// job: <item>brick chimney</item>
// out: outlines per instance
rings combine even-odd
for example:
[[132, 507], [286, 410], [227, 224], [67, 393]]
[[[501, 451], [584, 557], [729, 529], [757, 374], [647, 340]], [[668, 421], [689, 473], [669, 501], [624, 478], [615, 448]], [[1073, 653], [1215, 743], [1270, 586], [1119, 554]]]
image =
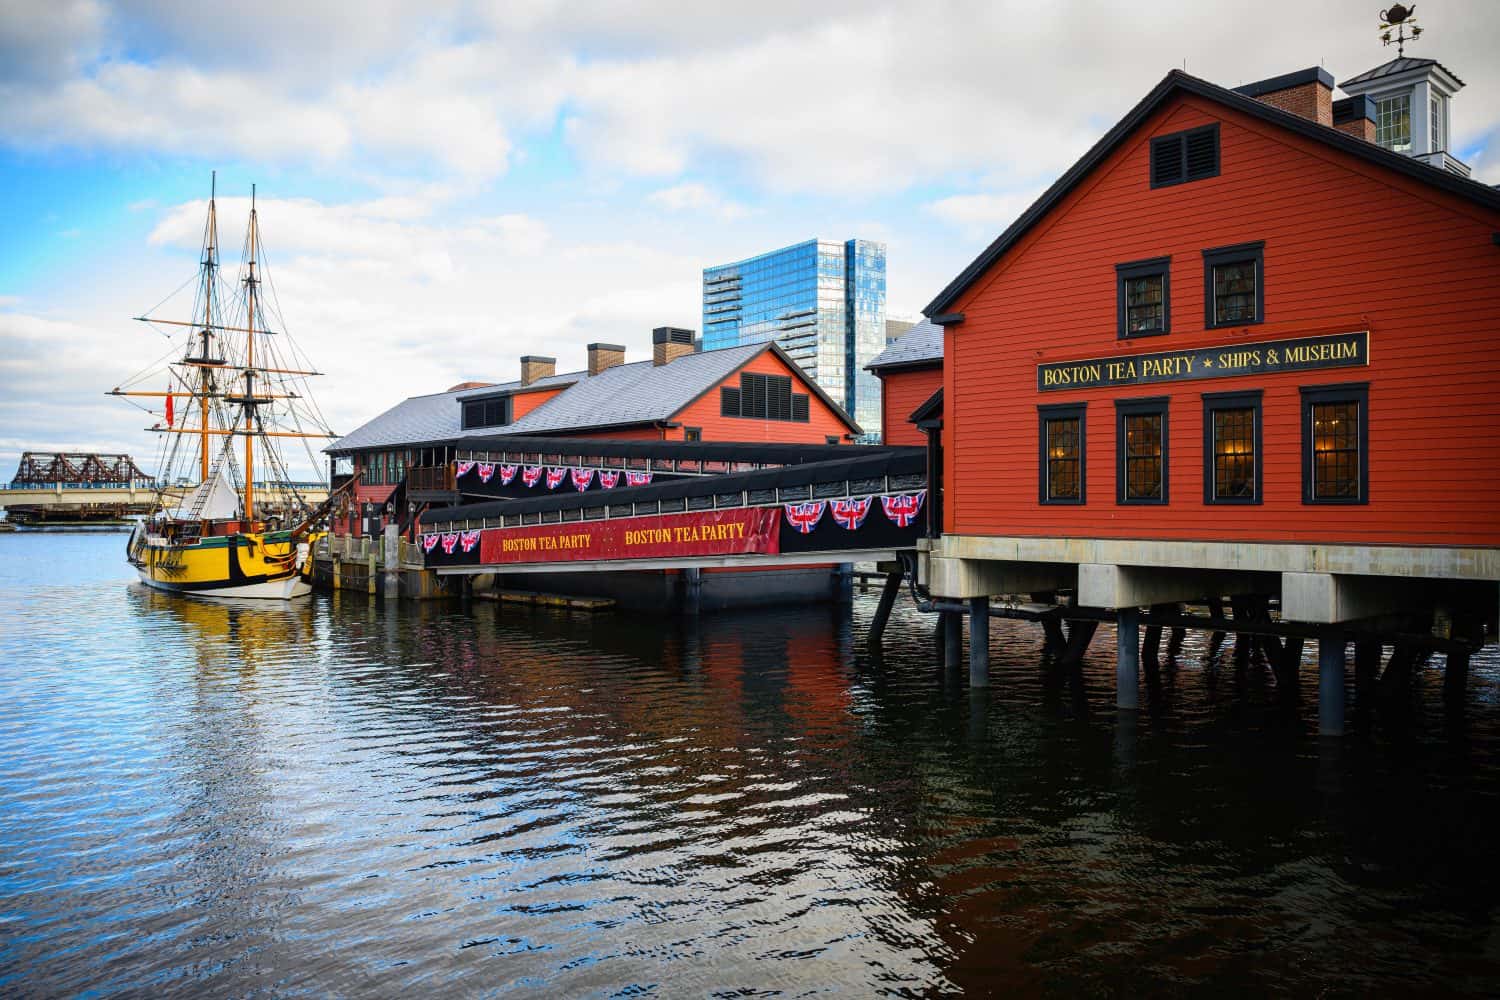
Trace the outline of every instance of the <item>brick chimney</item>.
[[1313, 67], [1235, 88], [1235, 92], [1327, 126], [1333, 126], [1332, 94], [1334, 79], [1331, 73], [1320, 67]]
[[520, 360], [521, 368], [521, 386], [528, 386], [541, 379], [553, 376], [556, 372], [556, 359], [552, 357], [538, 356], [522, 356]]
[[596, 375], [608, 368], [619, 365], [624, 363], [625, 349], [623, 345], [600, 343], [595, 343], [587, 345], [588, 369], [589, 376]]
[[667, 327], [660, 327], [653, 330], [653, 364], [657, 366], [665, 365], [680, 357], [694, 353], [694, 331], [690, 329]]
[[1366, 95], [1347, 98], [1334, 102], [1332, 107], [1333, 125], [1339, 131], [1371, 142], [1375, 142], [1375, 105], [1373, 99]]

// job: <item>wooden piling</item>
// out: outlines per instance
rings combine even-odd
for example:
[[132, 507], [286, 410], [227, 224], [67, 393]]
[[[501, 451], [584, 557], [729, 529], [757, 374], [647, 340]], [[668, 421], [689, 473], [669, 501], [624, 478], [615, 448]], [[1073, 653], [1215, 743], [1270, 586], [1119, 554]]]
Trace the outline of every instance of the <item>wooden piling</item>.
[[879, 648], [887, 624], [904, 579], [904, 571], [898, 568], [887, 574], [874, 617], [871, 624], [868, 643], [871, 648]]

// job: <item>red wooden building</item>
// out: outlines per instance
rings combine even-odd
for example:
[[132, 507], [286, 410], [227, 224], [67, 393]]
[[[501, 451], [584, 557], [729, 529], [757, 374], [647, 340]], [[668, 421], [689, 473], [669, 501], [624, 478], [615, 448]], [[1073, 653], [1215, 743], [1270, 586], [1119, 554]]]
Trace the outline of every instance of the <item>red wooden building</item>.
[[926, 446], [927, 436], [911, 419], [912, 415], [943, 386], [943, 328], [927, 320], [914, 326], [866, 366], [881, 379], [884, 444]]
[[[1495, 618], [1500, 572], [1500, 496], [1493, 486], [1492, 453], [1500, 432], [1500, 191], [1375, 143], [1375, 102], [1365, 94], [1334, 102], [1332, 76], [1317, 68], [1230, 91], [1174, 70], [929, 305], [927, 315], [943, 329], [943, 537], [933, 542], [925, 576], [935, 595], [967, 599], [1068, 587], [1081, 605], [1122, 609], [1122, 635], [1134, 608], [1242, 592], [1279, 597], [1284, 619], [1332, 625], [1439, 603], [1470, 625]], [[1121, 702], [1133, 704], [1134, 676], [1121, 676]]]

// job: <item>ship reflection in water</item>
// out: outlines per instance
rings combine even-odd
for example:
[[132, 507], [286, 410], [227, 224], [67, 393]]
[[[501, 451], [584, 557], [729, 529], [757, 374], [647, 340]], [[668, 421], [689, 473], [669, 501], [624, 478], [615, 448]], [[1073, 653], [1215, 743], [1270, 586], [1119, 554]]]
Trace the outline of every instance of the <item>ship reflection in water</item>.
[[1492, 649], [1477, 659], [1465, 712], [1443, 711], [1439, 677], [1422, 677], [1406, 709], [1355, 715], [1352, 736], [1332, 748], [1314, 739], [1314, 672], [1301, 707], [1279, 705], [1269, 681], [1202, 666], [1191, 645], [1137, 719], [1115, 716], [1108, 643], [1071, 682], [1045, 684], [1032, 631], [997, 623], [992, 690], [976, 694], [935, 667], [930, 620], [905, 606], [892, 621], [884, 658], [871, 658], [859, 643], [875, 602], [861, 597], [849, 622], [825, 607], [706, 618], [699, 624], [444, 605], [388, 609], [359, 594], [290, 605], [215, 603], [162, 597], [120, 577], [117, 537], [14, 535], [0, 544], [0, 906], [0, 992], [34, 994], [108, 992], [612, 995], [835, 990], [855, 995], [1011, 989], [1058, 994], [1165, 991], [1487, 992], [1500, 975], [1492, 833], [1500, 816], [1500, 669]]

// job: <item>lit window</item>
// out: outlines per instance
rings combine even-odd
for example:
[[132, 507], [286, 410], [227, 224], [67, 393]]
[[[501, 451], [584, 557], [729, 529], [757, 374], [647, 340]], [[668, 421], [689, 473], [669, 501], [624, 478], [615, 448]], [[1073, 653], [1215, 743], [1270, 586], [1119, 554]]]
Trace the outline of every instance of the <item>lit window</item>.
[[1368, 386], [1364, 383], [1302, 388], [1303, 426], [1304, 503], [1365, 503], [1368, 498]]
[[1204, 251], [1205, 275], [1205, 326], [1210, 327], [1251, 324], [1263, 321], [1263, 244], [1258, 242]]
[[1122, 339], [1166, 333], [1170, 328], [1169, 275], [1169, 257], [1116, 265], [1117, 283], [1118, 336]]
[[1039, 406], [1040, 424], [1040, 502], [1050, 504], [1082, 504], [1085, 500], [1085, 406], [1081, 404]]
[[1399, 152], [1411, 152], [1410, 94], [1401, 94], [1376, 100], [1376, 142], [1383, 147]]
[[1261, 501], [1261, 391], [1204, 394], [1204, 502], [1212, 504], [1255, 504]]
[[1117, 426], [1117, 502], [1124, 504], [1143, 503], [1164, 504], [1168, 500], [1167, 477], [1168, 411], [1169, 401], [1167, 396], [1147, 399], [1116, 400]]

